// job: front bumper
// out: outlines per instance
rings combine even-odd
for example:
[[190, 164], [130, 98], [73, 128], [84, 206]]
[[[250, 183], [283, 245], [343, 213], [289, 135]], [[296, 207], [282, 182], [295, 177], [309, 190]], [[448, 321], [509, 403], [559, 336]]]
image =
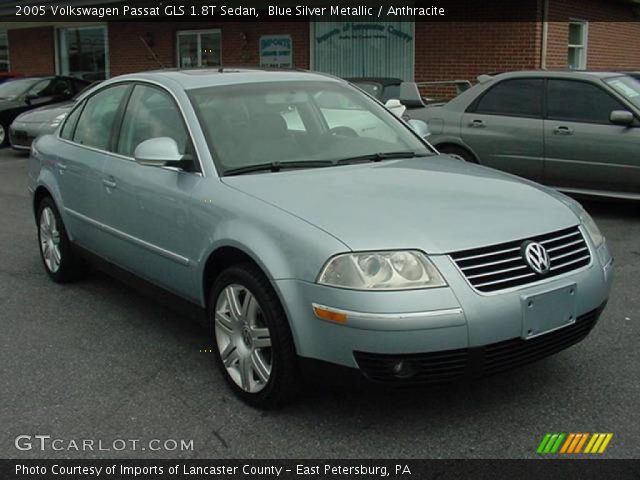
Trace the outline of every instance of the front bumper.
[[9, 129], [9, 141], [12, 148], [25, 151], [30, 150], [31, 145], [36, 137], [41, 133], [47, 129], [45, 123], [28, 123], [14, 122]]
[[[449, 284], [448, 288], [392, 292], [366, 292], [340, 289], [294, 280], [278, 280], [277, 285], [290, 320], [298, 354], [302, 357], [361, 370], [368, 378], [381, 381], [390, 373], [393, 365], [404, 359], [412, 362], [416, 381], [429, 381], [440, 378], [465, 376], [471, 373], [491, 373], [509, 365], [519, 365], [557, 352], [583, 339], [595, 324], [609, 295], [612, 259], [604, 244], [597, 251], [591, 247], [592, 261], [588, 267], [542, 282], [503, 292], [487, 295], [475, 291], [447, 256], [430, 256]], [[523, 298], [567, 287], [575, 284], [576, 320], [572, 324], [523, 341]], [[314, 315], [313, 304], [348, 312], [349, 319], [345, 325], [319, 319]], [[442, 373], [433, 368], [434, 363], [443, 366]]]

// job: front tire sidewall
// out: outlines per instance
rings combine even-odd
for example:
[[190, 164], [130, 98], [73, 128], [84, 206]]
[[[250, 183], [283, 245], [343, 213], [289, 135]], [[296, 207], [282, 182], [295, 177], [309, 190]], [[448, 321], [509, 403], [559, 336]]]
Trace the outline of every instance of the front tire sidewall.
[[[254, 407], [267, 409], [277, 407], [288, 401], [294, 395], [297, 373], [297, 359], [290, 330], [284, 311], [276, 294], [265, 275], [256, 267], [250, 264], [231, 267], [224, 271], [215, 282], [211, 290], [209, 298], [208, 316], [215, 354], [216, 363], [227, 383], [241, 400]], [[265, 387], [257, 393], [249, 393], [238, 386], [230, 376], [223, 363], [218, 348], [215, 325], [215, 311], [218, 298], [227, 286], [234, 284], [240, 285], [246, 288], [252, 293], [259, 304], [264, 316], [264, 321], [269, 330], [271, 341], [271, 355], [272, 361], [270, 377]]]

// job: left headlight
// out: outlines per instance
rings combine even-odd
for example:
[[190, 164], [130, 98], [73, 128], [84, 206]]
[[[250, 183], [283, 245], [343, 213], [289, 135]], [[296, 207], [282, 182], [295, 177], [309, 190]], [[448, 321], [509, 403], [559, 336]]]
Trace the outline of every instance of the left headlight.
[[420, 251], [408, 250], [410, 251], [393, 251], [365, 252], [342, 254], [331, 258], [323, 268], [318, 278], [318, 283], [331, 286], [361, 290], [398, 290], [443, 287], [447, 285], [444, 279], [430, 260]]
[[52, 127], [56, 127], [63, 121], [66, 116], [66, 113], [61, 113], [55, 117], [51, 124]]
[[582, 224], [586, 230], [592, 242], [596, 248], [600, 247], [604, 241], [604, 237], [600, 231], [597, 225], [591, 216], [587, 212], [583, 210], [580, 216], [580, 219]]

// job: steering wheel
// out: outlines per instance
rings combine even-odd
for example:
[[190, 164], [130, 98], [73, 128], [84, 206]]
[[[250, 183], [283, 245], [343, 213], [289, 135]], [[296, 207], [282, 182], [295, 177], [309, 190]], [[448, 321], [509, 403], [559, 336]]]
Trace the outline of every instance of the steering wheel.
[[359, 136], [355, 130], [349, 127], [343, 126], [339, 126], [329, 129], [327, 133], [332, 136], [354, 137], [358, 137]]

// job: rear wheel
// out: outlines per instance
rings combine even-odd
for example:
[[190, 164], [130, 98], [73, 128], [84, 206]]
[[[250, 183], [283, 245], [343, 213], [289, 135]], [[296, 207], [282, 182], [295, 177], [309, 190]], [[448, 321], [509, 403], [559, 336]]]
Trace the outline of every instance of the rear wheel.
[[465, 148], [454, 145], [444, 145], [440, 147], [436, 147], [440, 152], [467, 162], [474, 163], [478, 163], [475, 157]]
[[212, 288], [209, 301], [209, 314], [217, 352], [216, 361], [226, 381], [241, 399], [252, 406], [263, 408], [275, 407], [289, 400], [296, 392], [297, 360], [292, 337], [286, 316], [278, 298], [265, 275], [255, 266], [250, 263], [230, 267], [219, 276]]
[[65, 283], [76, 280], [83, 276], [88, 268], [86, 262], [74, 251], [55, 203], [50, 197], [44, 197], [39, 205], [37, 214], [38, 236], [41, 257], [46, 270], [51, 279], [58, 283]]

